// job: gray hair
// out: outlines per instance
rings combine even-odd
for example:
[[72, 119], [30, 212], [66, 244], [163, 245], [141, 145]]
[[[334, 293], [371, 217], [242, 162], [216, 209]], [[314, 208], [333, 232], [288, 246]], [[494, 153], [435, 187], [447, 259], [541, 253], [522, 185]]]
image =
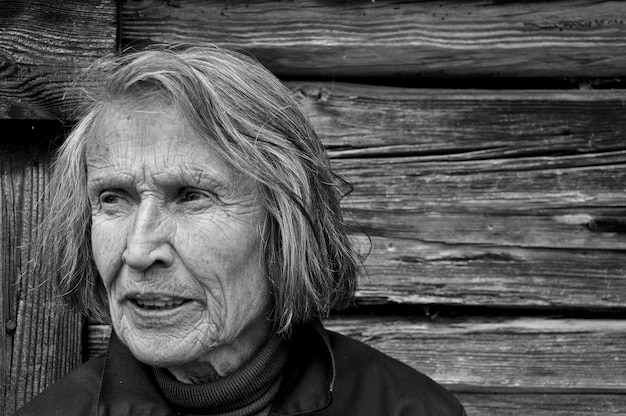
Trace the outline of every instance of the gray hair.
[[258, 63], [247, 56], [210, 45], [185, 47], [160, 47], [101, 59], [86, 71], [85, 104], [80, 120], [57, 153], [51, 185], [51, 212], [44, 224], [43, 239], [40, 248], [44, 260], [51, 261], [64, 298], [70, 305], [100, 320], [108, 321], [107, 296], [93, 260], [90, 237], [91, 215], [86, 189], [87, 178], [85, 148], [97, 115], [109, 103], [120, 100], [137, 104], [157, 100], [168, 104], [237, 171], [251, 178], [258, 186], [268, 216], [263, 227], [265, 272], [271, 287], [274, 302], [273, 319], [276, 331], [288, 333], [295, 325], [326, 316], [331, 309], [349, 306], [355, 290], [360, 260], [350, 242], [339, 204], [346, 183], [332, 171], [323, 146], [289, 89]]

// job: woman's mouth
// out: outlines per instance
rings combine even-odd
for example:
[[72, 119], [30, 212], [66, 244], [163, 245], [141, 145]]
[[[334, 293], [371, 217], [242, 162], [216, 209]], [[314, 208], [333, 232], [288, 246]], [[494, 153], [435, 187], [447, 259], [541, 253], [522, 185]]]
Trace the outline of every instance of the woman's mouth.
[[173, 309], [179, 307], [188, 301], [188, 300], [180, 298], [166, 297], [134, 297], [129, 300], [138, 307], [143, 309], [154, 310], [164, 310]]

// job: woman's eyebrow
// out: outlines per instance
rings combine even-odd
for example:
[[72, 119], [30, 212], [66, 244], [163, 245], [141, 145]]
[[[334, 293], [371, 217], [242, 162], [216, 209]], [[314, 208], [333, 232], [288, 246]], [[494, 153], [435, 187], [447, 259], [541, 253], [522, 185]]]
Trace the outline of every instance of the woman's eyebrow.
[[122, 187], [133, 183], [134, 179], [134, 175], [120, 171], [114, 171], [102, 169], [98, 169], [87, 174], [87, 187], [90, 188], [106, 186], [113, 186]]
[[[189, 187], [193, 187], [209, 189], [217, 191], [231, 192], [235, 190], [237, 181], [230, 177], [202, 167], [176, 166], [171, 166], [163, 169], [158, 172], [150, 173], [141, 173], [140, 176], [150, 175], [151, 180], [158, 186], [166, 188]], [[135, 186], [137, 178], [136, 174], [134, 173], [108, 168], [94, 169], [88, 173], [87, 184], [88, 189], [96, 189], [104, 187], [127, 188], [131, 188]]]
[[232, 181], [228, 178], [215, 172], [205, 168], [195, 167], [179, 167], [166, 169], [163, 171], [152, 174], [153, 179], [156, 183], [164, 186], [173, 185], [178, 185], [182, 184], [187, 186], [198, 187], [208, 186], [214, 188], [230, 188]]

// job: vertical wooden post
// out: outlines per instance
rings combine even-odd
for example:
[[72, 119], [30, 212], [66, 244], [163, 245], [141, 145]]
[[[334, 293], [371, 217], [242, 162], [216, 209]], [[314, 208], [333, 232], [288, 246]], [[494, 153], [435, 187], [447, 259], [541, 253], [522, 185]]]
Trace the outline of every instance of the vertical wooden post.
[[34, 140], [28, 144], [11, 144], [17, 136], [22, 140], [28, 133], [23, 131], [30, 123], [4, 123], [21, 126], [13, 132], [14, 138], [6, 138], [0, 149], [0, 228], [2, 232], [0, 240], [1, 259], [0, 268], [2, 291], [0, 298], [0, 322], [4, 328], [0, 333], [2, 392], [0, 404], [4, 414], [10, 414], [47, 386], [78, 365], [81, 360], [81, 320], [77, 314], [64, 311], [59, 306], [58, 294], [51, 276], [41, 275], [41, 266], [32, 262], [34, 246], [47, 205], [46, 185], [49, 178], [49, 159], [46, 129], [52, 122], [38, 123], [43, 128], [41, 140]]

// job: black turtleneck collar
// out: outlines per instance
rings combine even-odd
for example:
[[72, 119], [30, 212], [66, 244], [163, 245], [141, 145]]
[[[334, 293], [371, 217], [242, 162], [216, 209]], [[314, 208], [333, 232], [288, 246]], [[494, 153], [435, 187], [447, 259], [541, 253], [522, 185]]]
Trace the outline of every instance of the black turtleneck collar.
[[[281, 375], [281, 387], [275, 397], [271, 414], [278, 416], [291, 416], [305, 414], [320, 410], [328, 406], [332, 399], [335, 377], [335, 367], [328, 336], [318, 321], [307, 325], [295, 332], [289, 344], [288, 358]], [[159, 385], [153, 368], [139, 362], [113, 332], [111, 338], [103, 369], [98, 402], [99, 414], [107, 415], [162, 416], [172, 416], [181, 414], [172, 403], [166, 398]]]
[[284, 366], [287, 361], [289, 349], [287, 343], [278, 335], [273, 335], [253, 357], [234, 373], [210, 382], [201, 384], [186, 384], [177, 380], [165, 369], [155, 368], [154, 372], [157, 382], [164, 394], [177, 408], [189, 413], [198, 414], [217, 415], [228, 412], [241, 416], [258, 414], [262, 410], [269, 408], [280, 385], [280, 378]]

